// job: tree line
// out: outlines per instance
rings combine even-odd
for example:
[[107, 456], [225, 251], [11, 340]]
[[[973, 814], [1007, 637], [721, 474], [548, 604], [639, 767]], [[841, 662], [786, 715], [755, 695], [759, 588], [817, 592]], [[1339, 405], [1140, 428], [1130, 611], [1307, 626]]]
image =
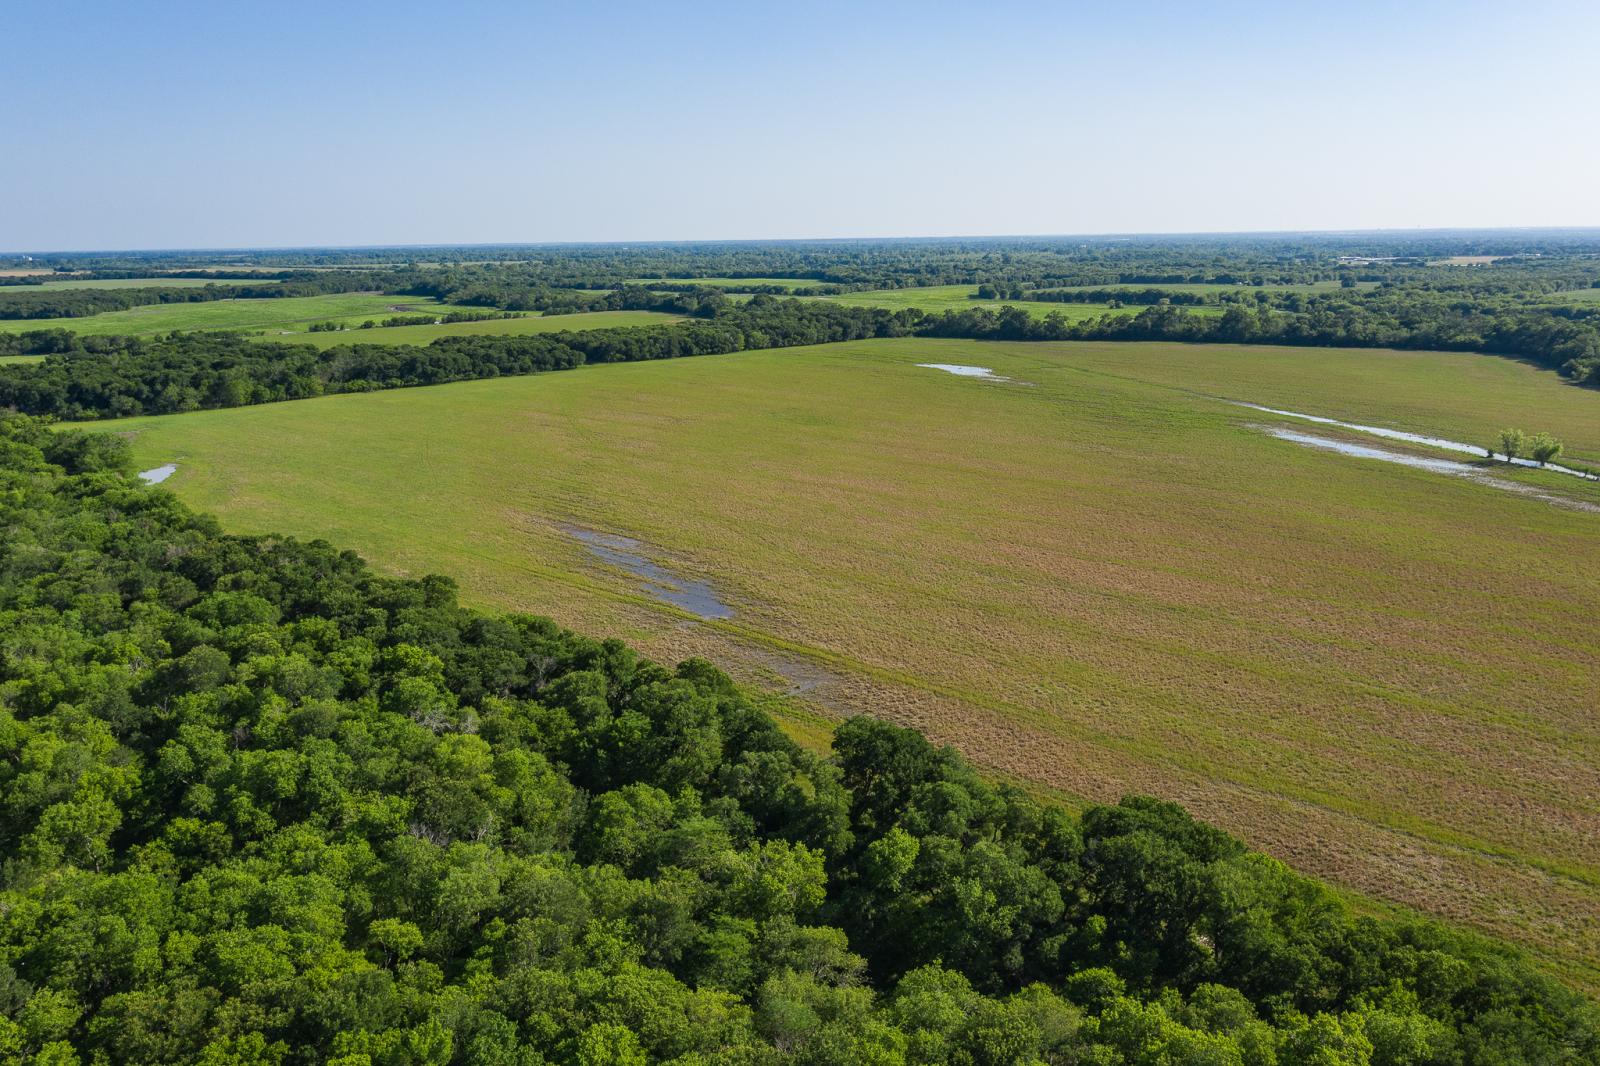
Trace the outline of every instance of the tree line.
[[146, 305], [207, 302], [236, 299], [269, 299], [311, 296], [381, 289], [390, 279], [363, 272], [307, 272], [301, 271], [281, 281], [176, 287], [154, 284], [148, 287], [120, 288], [82, 288], [0, 292], [0, 320], [29, 320], [84, 317]]
[[1167, 803], [1136, 797], [1074, 815], [983, 779], [951, 751], [864, 715], [839, 725], [829, 757], [801, 750], [724, 675], [703, 660], [658, 666], [616, 640], [589, 640], [532, 615], [488, 615], [460, 607], [450, 580], [380, 578], [347, 550], [280, 536], [233, 537], [165, 491], [136, 483], [117, 435], [65, 432], [16, 415], [0, 417], [0, 1010], [0, 1056], [15, 1062], [346, 1066], [738, 1064], [749, 1066], [1137, 1066], [1518, 1066], [1593, 1062], [1600, 1053], [1596, 1008], [1507, 950], [1431, 922], [1357, 915], [1333, 893]]
[[915, 315], [826, 303], [759, 299], [707, 319], [669, 325], [513, 336], [445, 336], [425, 346], [354, 343], [327, 348], [262, 343], [233, 334], [180, 334], [162, 338], [79, 338], [62, 330], [21, 334], [20, 348], [47, 355], [41, 363], [0, 366], [0, 408], [73, 420], [176, 412], [298, 399], [333, 393], [368, 391], [569, 369], [587, 364], [674, 358], [902, 335]]
[[1322, 347], [1362, 347], [1481, 352], [1524, 359], [1558, 371], [1582, 385], [1600, 388], [1600, 322], [1512, 310], [1485, 316], [1460, 307], [1437, 305], [1429, 315], [1402, 315], [1356, 303], [1325, 303], [1302, 313], [1282, 313], [1267, 307], [1230, 306], [1220, 315], [1196, 315], [1174, 305], [1151, 306], [1134, 315], [1109, 314], [1074, 323], [1055, 313], [1039, 320], [1022, 308], [974, 308], [923, 317], [913, 327], [919, 335], [1004, 340], [1117, 340], [1271, 344]]
[[1467, 322], [1459, 315], [1411, 322], [1349, 309], [1292, 315], [1261, 307], [1230, 306], [1220, 315], [1200, 316], [1171, 305], [1152, 306], [1134, 315], [1109, 314], [1075, 323], [1056, 313], [1039, 320], [1020, 307], [976, 308], [931, 315], [912, 309], [896, 311], [761, 296], [737, 305], [720, 296], [709, 316], [678, 324], [519, 336], [465, 336], [441, 338], [426, 346], [355, 343], [327, 348], [262, 343], [230, 334], [190, 334], [152, 339], [78, 336], [58, 329], [0, 336], [0, 353], [27, 354], [46, 355], [40, 363], [0, 366], [0, 408], [73, 420], [175, 412], [564, 369], [588, 364], [730, 353], [745, 350], [911, 335], [1017, 341], [1068, 340], [1152, 340], [1346, 347], [1386, 347], [1488, 352], [1521, 357], [1561, 371], [1580, 384], [1600, 386], [1600, 332], [1593, 323], [1529, 315], [1507, 315]]

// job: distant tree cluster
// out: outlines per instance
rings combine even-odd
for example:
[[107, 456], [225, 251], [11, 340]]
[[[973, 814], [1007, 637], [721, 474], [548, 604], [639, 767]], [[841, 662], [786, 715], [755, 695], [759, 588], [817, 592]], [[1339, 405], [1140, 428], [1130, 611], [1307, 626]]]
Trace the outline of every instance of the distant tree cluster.
[[16, 1063], [400, 1066], [488, 1064], [834, 1066], [1180, 1066], [1507, 1066], [1590, 1063], [1600, 1055], [1596, 1008], [1505, 950], [1427, 922], [1356, 916], [1332, 893], [1166, 803], [1135, 798], [1075, 816], [984, 780], [949, 750], [865, 716], [842, 723], [827, 759], [799, 749], [719, 671], [699, 660], [668, 668], [528, 615], [488, 615], [461, 608], [449, 580], [380, 578], [349, 551], [277, 536], [237, 537], [128, 475], [125, 444], [116, 435], [58, 432], [23, 416], [0, 416], [0, 1059]]

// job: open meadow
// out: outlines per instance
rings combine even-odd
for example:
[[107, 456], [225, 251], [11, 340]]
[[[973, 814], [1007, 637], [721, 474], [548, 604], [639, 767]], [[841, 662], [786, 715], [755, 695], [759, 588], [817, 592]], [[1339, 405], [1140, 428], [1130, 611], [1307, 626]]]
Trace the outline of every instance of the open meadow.
[[367, 319], [378, 320], [399, 314], [482, 309], [457, 307], [429, 298], [360, 293], [298, 297], [218, 300], [205, 302], [146, 305], [84, 317], [0, 321], [0, 332], [19, 332], [42, 329], [63, 329], [86, 335], [152, 335], [172, 332], [217, 330], [303, 332], [311, 324], [331, 321], [357, 327]]
[[[1301, 446], [1269, 435], [1264, 426], [1357, 437], [1233, 405], [1242, 401], [1478, 442], [1506, 424], [1556, 432], [1576, 457], [1600, 458], [1600, 396], [1508, 359], [1440, 353], [1155, 344], [1008, 344], [907, 338], [664, 361], [118, 422], [143, 466], [178, 463], [168, 487], [235, 530], [325, 537], [398, 574], [450, 573], [472, 603], [547, 614], [582, 631], [626, 637], [664, 659], [703, 653], [829, 717], [868, 710], [921, 728], [994, 770], [1080, 800], [1143, 792], [1169, 797], [1287, 861], [1370, 897], [1453, 919], [1519, 943], [1572, 981], [1600, 988], [1600, 725], [1594, 714], [1600, 663], [1600, 575], [1591, 562], [1600, 539], [1600, 487], [1546, 472], [1492, 470], [1515, 488]], [[709, 621], [655, 600], [626, 572], [589, 554], [572, 527], [635, 538], [652, 561], [714, 588], [733, 616]], [[984, 365], [1012, 381], [965, 379], [917, 363]]]

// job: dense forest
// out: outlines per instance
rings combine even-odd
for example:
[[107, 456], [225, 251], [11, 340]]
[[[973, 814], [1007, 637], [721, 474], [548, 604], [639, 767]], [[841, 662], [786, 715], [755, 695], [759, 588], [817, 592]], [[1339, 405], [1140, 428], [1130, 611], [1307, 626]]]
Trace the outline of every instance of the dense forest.
[[448, 579], [388, 580], [328, 543], [227, 535], [165, 491], [136, 482], [118, 436], [58, 431], [25, 416], [0, 415], [0, 1058], [8, 1062], [268, 1064], [825, 1064], [1216, 1064], [1220, 1066], [1430, 1066], [1588, 1063], [1600, 1058], [1596, 1008], [1503, 949], [1429, 923], [1357, 916], [1327, 890], [1165, 803], [1135, 797], [1075, 816], [984, 780], [949, 750], [866, 716], [842, 723], [826, 758], [799, 748], [709, 663], [654, 664], [615, 640], [593, 641], [530, 615], [491, 616], [462, 608]]

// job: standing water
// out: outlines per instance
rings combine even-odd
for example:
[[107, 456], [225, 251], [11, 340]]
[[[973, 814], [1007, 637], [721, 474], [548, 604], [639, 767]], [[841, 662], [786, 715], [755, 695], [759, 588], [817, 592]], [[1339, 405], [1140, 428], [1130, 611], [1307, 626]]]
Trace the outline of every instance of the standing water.
[[733, 609], [720, 600], [715, 589], [708, 583], [676, 575], [641, 554], [646, 545], [632, 538], [569, 526], [562, 526], [563, 531], [583, 543], [591, 555], [626, 571], [641, 580], [644, 590], [655, 598], [707, 619], [724, 619], [733, 617]]
[[1385, 438], [1423, 445], [1511, 463], [1516, 465], [1547, 470], [1590, 480], [1600, 480], [1596, 475], [1551, 463], [1541, 464], [1532, 459], [1509, 457], [1481, 446], [1408, 432], [1346, 422], [1326, 417], [1273, 408], [1241, 401], [1230, 401], [1241, 407], [1282, 416], [1295, 418]]

